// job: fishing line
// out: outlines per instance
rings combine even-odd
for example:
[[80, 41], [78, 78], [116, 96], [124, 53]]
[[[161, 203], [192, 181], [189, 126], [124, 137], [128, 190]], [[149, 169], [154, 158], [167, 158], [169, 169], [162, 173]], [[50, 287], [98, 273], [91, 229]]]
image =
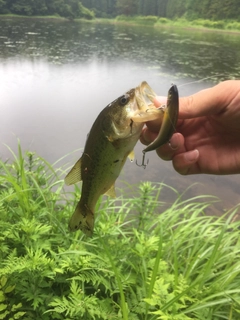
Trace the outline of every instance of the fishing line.
[[197, 80], [189, 82], [183, 84], [178, 86], [178, 88], [180, 88], [184, 86], [192, 84], [199, 83], [206, 80], [211, 79], [213, 79], [215, 77], [221, 77], [224, 75], [222, 74], [217, 74], [213, 75]]

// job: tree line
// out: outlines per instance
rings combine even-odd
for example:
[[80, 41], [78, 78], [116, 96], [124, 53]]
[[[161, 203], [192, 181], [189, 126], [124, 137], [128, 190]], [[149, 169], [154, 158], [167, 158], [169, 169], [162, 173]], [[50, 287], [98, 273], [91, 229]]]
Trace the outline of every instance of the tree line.
[[32, 16], [41, 15], [39, 16], [53, 15], [57, 15], [71, 19], [78, 18], [85, 18], [90, 19], [94, 18], [94, 12], [85, 7], [79, 0], [0, 0], [0, 14], [7, 14], [9, 13], [21, 15]]
[[240, 20], [240, 9], [239, 0], [204, 0], [200, 1], [194, 0], [81, 0], [0, 0], [0, 14], [12, 13], [31, 16], [34, 15], [57, 15], [70, 18], [79, 18], [83, 17], [89, 19], [96, 17], [109, 18], [113, 18], [119, 15], [133, 16], [138, 15], [146, 16], [151, 15], [173, 19], [183, 17], [187, 19], [194, 19], [199, 18], [215, 20], [230, 19]]

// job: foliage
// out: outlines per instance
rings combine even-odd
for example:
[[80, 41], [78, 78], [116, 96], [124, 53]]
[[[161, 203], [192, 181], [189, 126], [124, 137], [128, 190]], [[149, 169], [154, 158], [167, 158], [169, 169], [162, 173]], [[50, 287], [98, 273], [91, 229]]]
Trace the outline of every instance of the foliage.
[[12, 303], [11, 300], [10, 296], [13, 292], [15, 288], [15, 286], [9, 286], [7, 282], [8, 282], [7, 278], [3, 275], [0, 280], [0, 319], [6, 319], [10, 320], [19, 319], [23, 319], [25, 314], [25, 312], [21, 311], [18, 310], [22, 308], [22, 303], [20, 302], [16, 304]]
[[93, 19], [94, 15], [93, 11], [92, 11], [87, 8], [83, 6], [80, 0], [10, 0], [12, 1], [4, 0], [0, 0], [0, 13], [4, 14], [10, 12], [14, 14], [29, 16], [35, 16], [40, 15], [44, 16], [49, 15], [57, 15], [71, 19], [76, 18], [80, 18]]
[[124, 21], [133, 23], [138, 24], [149, 25], [153, 25], [158, 21], [158, 17], [154, 16], [137, 16], [129, 17], [126, 15], [120, 15], [116, 17], [117, 22], [118, 21]]
[[232, 30], [240, 30], [240, 22], [234, 21], [227, 21], [225, 25], [225, 29]]
[[240, 24], [236, 21], [231, 20], [225, 21], [222, 20], [214, 21], [206, 19], [194, 19], [190, 20], [190, 21], [185, 18], [183, 18], [171, 20], [163, 17], [159, 18], [156, 16], [131, 16], [131, 17], [124, 15], [120, 15], [116, 17], [115, 21], [122, 22], [124, 22], [134, 24], [141, 24], [151, 26], [160, 26], [165, 25], [185, 27], [188, 26], [188, 27], [201, 28], [215, 29], [224, 30], [240, 30]]
[[185, 17], [189, 20], [196, 19], [207, 19], [214, 20], [233, 19], [238, 20], [240, 16], [240, 8], [238, 0], [204, 0], [202, 1], [190, 0], [121, 0], [82, 0], [83, 5], [92, 10], [97, 10], [98, 16], [102, 17], [103, 13], [105, 13], [109, 16], [115, 17], [117, 15], [125, 15], [129, 16], [139, 15], [146, 16], [150, 15], [155, 16], [169, 18], [169, 19]]
[[[68, 193], [64, 190], [62, 178], [64, 170], [56, 169], [43, 159], [29, 152], [24, 156], [19, 144], [18, 155], [12, 153], [13, 161], [9, 162], [0, 161], [0, 241], [0, 319], [38, 319], [47, 320], [58, 319], [62, 320], [95, 319], [139, 319], [160, 320], [181, 319], [238, 319], [240, 311], [240, 259], [239, 221], [232, 222], [237, 209], [233, 210], [229, 217], [211, 217], [204, 214], [205, 209], [211, 204], [211, 197], [201, 196], [183, 201], [180, 195], [170, 207], [160, 201], [162, 188], [167, 188], [164, 184], [141, 183], [137, 190], [132, 189], [132, 197], [122, 195], [116, 199], [107, 199], [98, 203], [94, 236], [87, 239], [80, 231], [70, 234], [67, 230], [67, 223], [80, 194], [78, 187]], [[176, 191], [170, 188], [176, 197]]]
[[239, 21], [240, 13], [239, 0], [205, 0], [201, 1], [191, 0], [109, 0], [24, 0], [0, 0], [0, 14], [12, 13], [29, 16], [44, 15], [52, 15], [57, 14], [70, 19], [81, 18], [93, 19], [95, 15], [102, 18], [112, 18], [118, 15], [135, 16], [153, 16], [162, 17], [170, 19], [185, 18], [188, 20], [204, 19], [213, 21], [218, 20], [234, 20]]

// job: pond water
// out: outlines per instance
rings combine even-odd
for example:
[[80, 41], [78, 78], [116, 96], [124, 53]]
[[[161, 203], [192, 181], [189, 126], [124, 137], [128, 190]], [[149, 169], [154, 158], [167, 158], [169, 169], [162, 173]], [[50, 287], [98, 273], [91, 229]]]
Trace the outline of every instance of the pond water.
[[[81, 150], [72, 152], [84, 146], [86, 136], [96, 116], [107, 104], [131, 88], [136, 86], [145, 79], [159, 95], [166, 95], [171, 83], [175, 83], [179, 89], [180, 96], [188, 95], [210, 86], [221, 80], [239, 78], [240, 68], [240, 34], [216, 33], [173, 28], [160, 28], [90, 23], [79, 23], [48, 20], [20, 19], [3, 18], [0, 23], [0, 155], [3, 159], [11, 157], [4, 143], [17, 152], [17, 138], [19, 138], [23, 149], [34, 151], [52, 163], [67, 154], [72, 153], [60, 163], [72, 165], [81, 156]], [[222, 176], [198, 175], [187, 177], [180, 176], [173, 169], [171, 163], [162, 161], [152, 152], [149, 156], [149, 164], [145, 170], [128, 161], [116, 185], [122, 186], [124, 181], [133, 184], [145, 180], [156, 182], [163, 182], [183, 193], [191, 184], [197, 183], [186, 192], [185, 197], [209, 194], [218, 196], [222, 201], [214, 207], [217, 215], [239, 203], [240, 176]], [[166, 192], [162, 195], [166, 201], [170, 202], [175, 200], [172, 192]], [[136, 157], [141, 160], [141, 151], [143, 147], [139, 142], [136, 148]]]

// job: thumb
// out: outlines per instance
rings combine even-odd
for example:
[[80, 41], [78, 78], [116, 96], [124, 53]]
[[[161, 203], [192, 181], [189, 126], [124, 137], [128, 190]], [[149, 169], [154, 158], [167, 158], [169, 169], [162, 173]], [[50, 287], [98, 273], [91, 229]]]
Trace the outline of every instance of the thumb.
[[232, 92], [232, 81], [226, 81], [220, 83], [214, 87], [202, 90], [190, 96], [186, 97], [179, 98], [179, 119], [188, 119], [197, 117], [206, 116], [217, 114], [222, 112], [228, 105], [232, 98], [230, 93]]

